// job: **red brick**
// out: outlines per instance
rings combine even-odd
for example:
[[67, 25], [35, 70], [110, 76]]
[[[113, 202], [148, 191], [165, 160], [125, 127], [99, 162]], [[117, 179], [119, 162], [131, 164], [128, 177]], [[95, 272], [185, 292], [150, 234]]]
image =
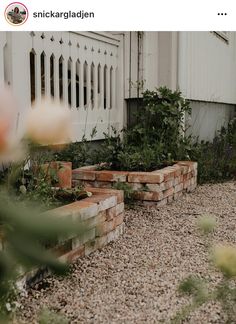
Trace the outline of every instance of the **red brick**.
[[122, 212], [122, 213], [115, 217], [114, 220], [114, 228], [115, 228], [121, 224], [123, 223], [124, 219], [124, 212]]
[[95, 241], [96, 241], [95, 244], [96, 249], [102, 249], [106, 244], [107, 246], [108, 240], [108, 239], [107, 235], [105, 235], [101, 237], [97, 237]]
[[165, 182], [165, 190], [170, 189], [172, 186], [173, 188], [174, 183], [174, 179], [172, 179]]
[[174, 188], [173, 187], [169, 189], [164, 191], [163, 194], [163, 198], [166, 198], [174, 194]]
[[116, 215], [116, 207], [116, 206], [109, 209], [107, 209], [106, 214], [107, 214], [106, 219], [108, 221], [112, 220]]
[[84, 256], [85, 254], [85, 248], [86, 247], [82, 246], [69, 252], [59, 257], [58, 259], [63, 262], [70, 262], [70, 264], [73, 260], [74, 261], [79, 258]]
[[177, 185], [174, 187], [174, 192], [177, 193], [177, 192], [182, 191], [184, 186], [183, 187], [183, 183], [181, 183]]
[[99, 223], [96, 227], [96, 237], [99, 237], [104, 235], [108, 233], [114, 229], [115, 227], [115, 221], [113, 220], [109, 221], [105, 221], [104, 223], [100, 224]]
[[97, 203], [98, 205], [98, 210], [101, 211], [111, 208], [117, 205], [117, 196], [109, 194], [101, 194], [99, 195], [94, 195], [88, 198], [84, 199], [84, 201], [88, 201], [90, 202]]
[[186, 189], [191, 185], [190, 180], [185, 180], [187, 181], [184, 181], [183, 185], [184, 183], [184, 189]]
[[135, 192], [134, 195], [135, 199], [140, 200], [157, 201], [161, 200], [163, 197], [163, 193], [161, 192], [142, 191], [138, 191], [140, 192]]
[[85, 190], [92, 192], [92, 194], [96, 195], [97, 194], [106, 194], [115, 195], [117, 198], [117, 202], [118, 204], [123, 202], [124, 200], [124, 192], [121, 190], [112, 189], [106, 188], [86, 188], [85, 186]]
[[106, 211], [100, 211], [99, 214], [93, 217], [86, 220], [82, 223], [85, 227], [87, 229], [93, 228], [97, 226], [97, 225], [106, 221], [107, 219]]
[[117, 204], [116, 206], [109, 209], [108, 208], [106, 212], [107, 214], [107, 219], [108, 221], [111, 220], [118, 215], [124, 211], [124, 203], [119, 203], [121, 204]]
[[127, 181], [127, 177], [129, 173], [130, 172], [120, 171], [97, 171], [96, 176], [96, 180], [100, 181], [111, 182], [125, 182]]
[[49, 163], [45, 163], [42, 167], [46, 174], [48, 174], [48, 180], [50, 181], [51, 179], [50, 174], [50, 170], [55, 170], [56, 174], [58, 178], [58, 182], [55, 186], [62, 188], [71, 188], [72, 186], [72, 163], [70, 162], [57, 161], [53, 161]]
[[112, 189], [113, 183], [108, 181], [94, 181], [94, 183], [93, 183], [95, 188], [105, 188]]
[[191, 161], [180, 161], [179, 160], [178, 165], [183, 165], [188, 166], [191, 171], [193, 170], [197, 170], [197, 162]]
[[74, 171], [73, 169], [73, 179], [76, 180], [87, 180], [92, 181], [90, 180], [94, 181], [96, 177], [96, 175], [95, 177], [96, 171], [88, 170], [75, 169]]
[[146, 188], [147, 187], [149, 191], [157, 192], [161, 192], [162, 190], [161, 185], [165, 184], [163, 183], [161, 184], [146, 184]]
[[87, 214], [87, 218], [95, 216], [98, 212], [98, 205], [92, 202], [86, 201], [84, 199], [80, 201], [77, 201], [73, 203], [56, 208], [50, 211], [53, 215], [58, 216], [64, 217], [70, 215], [71, 215], [73, 219], [75, 219], [79, 220], [81, 215], [82, 220]]
[[156, 171], [152, 172], [130, 172], [128, 176], [128, 182], [143, 183], [148, 183], [152, 184], [159, 183], [163, 182], [164, 178], [163, 173], [159, 171]]

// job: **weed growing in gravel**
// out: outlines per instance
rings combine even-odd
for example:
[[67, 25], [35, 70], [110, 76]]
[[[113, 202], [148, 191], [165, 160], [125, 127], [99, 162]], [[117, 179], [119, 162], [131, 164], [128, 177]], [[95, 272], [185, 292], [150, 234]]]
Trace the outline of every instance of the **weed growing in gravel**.
[[64, 317], [62, 315], [56, 314], [52, 312], [47, 309], [44, 309], [41, 313], [39, 317], [39, 324], [69, 324], [69, 321]]
[[208, 288], [207, 281], [196, 276], [191, 275], [181, 282], [178, 289], [181, 294], [191, 296], [192, 298], [191, 302], [181, 309], [172, 320], [171, 323], [174, 324], [182, 323], [193, 311], [209, 301], [217, 301], [220, 303], [226, 319], [225, 323], [235, 323], [236, 313], [236, 289], [235, 285], [236, 281], [236, 247], [225, 245], [212, 246], [212, 240], [210, 235], [212, 234], [216, 225], [216, 221], [214, 217], [207, 215], [201, 217], [198, 221], [198, 227], [205, 237], [206, 241], [206, 248], [210, 247], [208, 244], [211, 240], [210, 256], [211, 256], [210, 260], [214, 265], [222, 274], [222, 279], [216, 286], [213, 291]]

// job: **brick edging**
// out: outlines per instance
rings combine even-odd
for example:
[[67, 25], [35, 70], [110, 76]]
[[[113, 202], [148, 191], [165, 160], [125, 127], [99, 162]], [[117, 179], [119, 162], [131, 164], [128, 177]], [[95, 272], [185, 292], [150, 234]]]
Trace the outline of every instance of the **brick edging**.
[[91, 166], [79, 168], [72, 171], [72, 181], [74, 185], [82, 184], [89, 187], [90, 186], [100, 188], [112, 188], [115, 183], [120, 182], [128, 184], [135, 192], [135, 199], [139, 200], [145, 205], [151, 205], [155, 204], [160, 206], [177, 199], [185, 192], [191, 192], [197, 187], [197, 162], [189, 161], [180, 161], [171, 166], [169, 166], [162, 169], [149, 172], [133, 172], [123, 171], [101, 170], [96, 170], [97, 166]]

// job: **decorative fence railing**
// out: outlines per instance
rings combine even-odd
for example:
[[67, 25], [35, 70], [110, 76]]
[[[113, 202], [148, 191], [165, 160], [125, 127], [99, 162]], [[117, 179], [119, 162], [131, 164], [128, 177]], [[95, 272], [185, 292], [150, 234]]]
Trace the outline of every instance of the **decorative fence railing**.
[[20, 114], [22, 123], [25, 110], [36, 100], [40, 100], [44, 96], [51, 96], [56, 99], [63, 100], [71, 111], [73, 116], [74, 140], [80, 140], [84, 134], [88, 139], [94, 126], [97, 132], [94, 139], [103, 139], [103, 132], [108, 132], [111, 126], [118, 128], [123, 128], [123, 67], [122, 38], [107, 33], [87, 32], [1, 32], [0, 37], [0, 71], [1, 79], [12, 86], [15, 93], [20, 100], [21, 108]]

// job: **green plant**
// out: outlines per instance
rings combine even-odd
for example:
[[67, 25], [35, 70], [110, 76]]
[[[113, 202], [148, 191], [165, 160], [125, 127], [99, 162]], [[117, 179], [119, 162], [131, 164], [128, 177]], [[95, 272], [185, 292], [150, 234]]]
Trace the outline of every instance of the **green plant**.
[[124, 129], [121, 134], [113, 128], [111, 134], [106, 135], [106, 139], [101, 148], [97, 152], [96, 163], [105, 162], [106, 168], [121, 170], [121, 169], [130, 170], [150, 171], [171, 164], [177, 159], [189, 159], [190, 143], [190, 138], [183, 137], [184, 128], [183, 123], [184, 114], [190, 112], [189, 102], [184, 99], [179, 91], [173, 92], [165, 87], [161, 87], [155, 91], [143, 91], [143, 107], [137, 112], [137, 123], [128, 129]]
[[124, 200], [126, 204], [131, 205], [133, 204], [134, 200], [134, 194], [135, 192], [130, 185], [124, 182], [117, 182], [113, 184], [113, 188], [119, 190], [123, 190], [124, 192]]
[[217, 134], [212, 142], [200, 141], [202, 142], [196, 142], [192, 145], [190, 155], [190, 159], [198, 161], [198, 179], [199, 183], [214, 182], [224, 181], [230, 179], [234, 178], [236, 175], [236, 119], [231, 120], [227, 127], [223, 127]]
[[53, 159], [57, 161], [67, 161], [72, 162], [72, 166], [74, 169], [85, 165], [92, 164], [94, 163], [94, 152], [93, 148], [91, 144], [92, 141], [96, 135], [97, 131], [95, 126], [90, 135], [90, 140], [87, 140], [84, 135], [81, 142], [77, 142], [71, 143], [67, 145], [62, 150], [55, 152], [52, 158]]
[[43, 309], [39, 317], [38, 323], [41, 324], [67, 324], [70, 322], [63, 316], [52, 312], [47, 309]]

